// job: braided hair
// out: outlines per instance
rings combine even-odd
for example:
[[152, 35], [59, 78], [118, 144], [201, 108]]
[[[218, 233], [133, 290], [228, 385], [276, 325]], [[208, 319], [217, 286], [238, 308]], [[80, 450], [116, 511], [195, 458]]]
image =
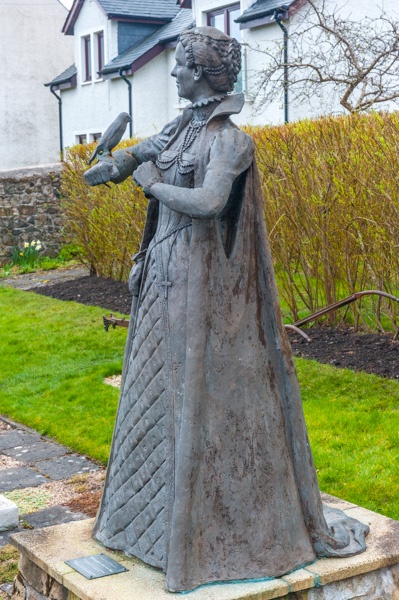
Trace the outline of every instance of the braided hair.
[[210, 85], [216, 92], [223, 93], [231, 92], [234, 88], [241, 66], [241, 45], [237, 40], [228, 36], [217, 29], [212, 27], [200, 27], [185, 31], [179, 36], [179, 41], [185, 49], [186, 57], [186, 66], [190, 68], [197, 66], [202, 66], [204, 76]]

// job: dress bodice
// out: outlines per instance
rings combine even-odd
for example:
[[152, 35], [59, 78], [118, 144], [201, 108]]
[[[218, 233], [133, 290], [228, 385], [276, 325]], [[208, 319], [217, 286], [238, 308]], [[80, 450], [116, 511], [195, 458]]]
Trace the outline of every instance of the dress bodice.
[[[179, 134], [158, 156], [156, 163], [158, 168], [162, 175], [164, 183], [182, 188], [194, 188], [194, 174], [195, 158], [205, 134], [205, 126], [201, 127], [186, 151], [182, 151], [189, 132], [190, 124], [179, 133]], [[170, 233], [181, 227], [191, 223], [191, 217], [181, 213], [176, 212], [160, 202], [159, 209], [158, 224], [154, 240], [156, 242]]]

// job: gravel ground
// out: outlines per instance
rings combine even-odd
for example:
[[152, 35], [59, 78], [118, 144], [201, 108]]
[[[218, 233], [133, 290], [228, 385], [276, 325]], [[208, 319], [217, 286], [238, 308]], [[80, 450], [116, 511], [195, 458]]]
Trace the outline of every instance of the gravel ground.
[[65, 268], [61, 267], [57, 269], [45, 271], [39, 271], [32, 273], [17, 275], [13, 275], [4, 279], [0, 279], [0, 287], [8, 286], [23, 290], [32, 290], [30, 289], [35, 288], [50, 286], [56, 283], [61, 283], [72, 280], [79, 279], [87, 275], [88, 271], [85, 267]]

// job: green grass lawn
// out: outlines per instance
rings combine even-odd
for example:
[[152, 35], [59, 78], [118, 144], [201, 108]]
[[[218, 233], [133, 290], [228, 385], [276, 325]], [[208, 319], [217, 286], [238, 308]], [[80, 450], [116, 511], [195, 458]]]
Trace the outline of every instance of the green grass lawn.
[[363, 373], [357, 373], [307, 360], [297, 358], [296, 363], [301, 387], [307, 424], [321, 489], [324, 491], [399, 520], [399, 382]]
[[120, 372], [126, 330], [118, 329], [107, 334], [102, 327], [102, 316], [106, 311], [100, 308], [88, 307], [75, 303], [55, 300], [29, 292], [24, 292], [8, 288], [0, 288], [0, 413], [30, 426], [80, 452], [87, 454], [103, 462], [107, 460], [119, 391], [103, 383], [104, 377]]
[[[103, 378], [120, 372], [126, 329], [117, 329], [105, 334], [101, 318], [105, 310], [57, 300], [8, 288], [0, 288], [0, 413], [28, 425], [70, 447], [105, 463], [108, 455], [119, 391], [103, 383]], [[299, 358], [296, 362], [303, 396], [306, 417], [321, 488], [325, 491], [395, 518], [399, 518], [399, 383], [360, 373], [354, 373]]]

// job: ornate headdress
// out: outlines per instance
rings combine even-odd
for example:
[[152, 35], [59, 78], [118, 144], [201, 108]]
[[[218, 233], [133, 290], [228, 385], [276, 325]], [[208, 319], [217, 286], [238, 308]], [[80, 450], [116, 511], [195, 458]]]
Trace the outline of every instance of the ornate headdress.
[[186, 65], [191, 68], [195, 66], [202, 66], [204, 75], [210, 85], [216, 92], [225, 93], [232, 91], [241, 67], [241, 46], [237, 40], [228, 36], [216, 28], [210, 27], [200, 27], [185, 31], [180, 35], [179, 40], [182, 44], [186, 53]]

